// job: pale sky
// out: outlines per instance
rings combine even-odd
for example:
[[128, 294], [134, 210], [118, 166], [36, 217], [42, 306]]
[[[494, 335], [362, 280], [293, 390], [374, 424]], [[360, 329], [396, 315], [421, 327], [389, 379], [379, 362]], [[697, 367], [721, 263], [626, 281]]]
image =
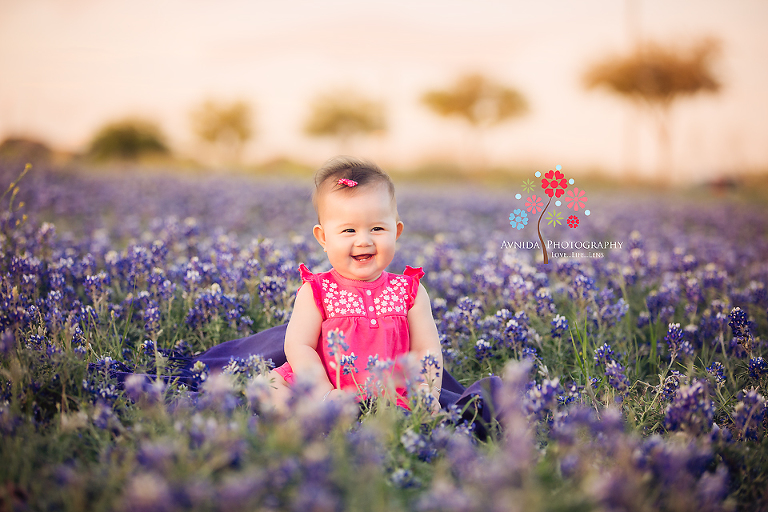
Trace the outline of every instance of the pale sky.
[[724, 88], [720, 95], [684, 99], [674, 107], [672, 119], [673, 155], [678, 180], [709, 178], [720, 174], [768, 169], [768, 3], [764, 0], [221, 0], [0, 0], [0, 139], [18, 134], [38, 137], [61, 149], [82, 150], [96, 129], [105, 122], [132, 115], [157, 120], [177, 152], [193, 154], [200, 149], [189, 129], [189, 111], [205, 99], [248, 101], [256, 110], [257, 137], [247, 146], [246, 159], [257, 162], [283, 155], [319, 164], [339, 148], [333, 141], [309, 139], [300, 132], [310, 101], [317, 93], [346, 86], [385, 103], [390, 127], [386, 136], [356, 144], [354, 152], [388, 165], [410, 165], [430, 159], [464, 161], [478, 149], [461, 122], [439, 119], [418, 102], [425, 89], [447, 87], [461, 72], [479, 71], [522, 92], [530, 102], [529, 114], [487, 132], [483, 151], [492, 163], [543, 168], [559, 164], [570, 170], [593, 168], [616, 173], [623, 168], [626, 141], [635, 138], [641, 172], [650, 174], [656, 162], [656, 137], [652, 121], [609, 94], [582, 89], [581, 76], [590, 63], [608, 54], [628, 52], [632, 38], [628, 32], [627, 5], [636, 5], [639, 30], [643, 38], [684, 45], [708, 35], [719, 37], [724, 50], [716, 69]]

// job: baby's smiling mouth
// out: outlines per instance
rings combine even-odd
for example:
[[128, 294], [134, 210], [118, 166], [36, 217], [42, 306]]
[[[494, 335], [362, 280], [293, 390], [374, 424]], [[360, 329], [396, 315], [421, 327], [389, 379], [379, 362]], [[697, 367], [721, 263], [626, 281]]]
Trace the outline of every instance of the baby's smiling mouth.
[[352, 257], [358, 261], [366, 261], [374, 256], [372, 255], [374, 254], [361, 254], [357, 255], [353, 255]]

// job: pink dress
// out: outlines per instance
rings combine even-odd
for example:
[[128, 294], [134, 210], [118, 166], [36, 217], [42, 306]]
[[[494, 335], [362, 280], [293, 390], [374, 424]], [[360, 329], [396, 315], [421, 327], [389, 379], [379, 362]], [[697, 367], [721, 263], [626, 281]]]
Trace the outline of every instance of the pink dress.
[[[356, 392], [366, 381], [370, 374], [366, 369], [370, 356], [378, 356], [379, 361], [394, 360], [410, 351], [408, 312], [413, 305], [419, 289], [419, 280], [424, 274], [421, 268], [407, 266], [403, 275], [392, 274], [385, 271], [379, 278], [371, 282], [352, 280], [342, 276], [334, 269], [323, 273], [313, 274], [301, 263], [300, 270], [302, 281], [311, 285], [316, 305], [322, 315], [321, 333], [318, 341], [317, 350], [331, 383], [336, 388]], [[336, 382], [336, 359], [330, 353], [327, 334], [337, 328], [344, 333], [348, 350], [337, 349], [341, 355], [355, 356], [354, 365], [356, 370], [340, 375], [340, 384]], [[275, 370], [291, 385], [294, 377], [290, 364], [286, 362]], [[405, 388], [397, 388], [398, 395], [405, 396]]]

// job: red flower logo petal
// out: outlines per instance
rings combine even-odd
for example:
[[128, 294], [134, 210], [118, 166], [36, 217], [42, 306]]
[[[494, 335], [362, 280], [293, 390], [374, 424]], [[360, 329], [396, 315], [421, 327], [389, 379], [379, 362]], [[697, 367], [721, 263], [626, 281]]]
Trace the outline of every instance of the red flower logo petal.
[[[564, 174], [563, 174], [559, 171], [555, 171], [555, 178], [559, 180], [564, 178]], [[550, 172], [552, 172], [551, 170]]]
[[557, 188], [559, 189], [547, 189], [550, 190], [554, 190], [555, 194], [557, 198], [561, 197], [564, 193], [565, 192], [563, 189]]
[[550, 188], [546, 188], [545, 191], [546, 194], [551, 198], [553, 197], [554, 193], [554, 189]]
[[552, 179], [554, 175], [554, 172], [551, 170], [545, 174], [545, 178], [550, 179]]

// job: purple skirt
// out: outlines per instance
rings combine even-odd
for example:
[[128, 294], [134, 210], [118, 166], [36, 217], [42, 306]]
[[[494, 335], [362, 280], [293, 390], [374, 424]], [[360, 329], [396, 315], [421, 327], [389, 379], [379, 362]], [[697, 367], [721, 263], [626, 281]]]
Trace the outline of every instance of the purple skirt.
[[[168, 377], [186, 385], [193, 392], [197, 391], [197, 382], [191, 368], [198, 361], [207, 365], [211, 373], [217, 373], [233, 359], [246, 359], [251, 355], [259, 355], [266, 359], [271, 360], [276, 368], [286, 362], [284, 350], [285, 335], [287, 324], [283, 324], [243, 338], [227, 341], [213, 347], [197, 355], [189, 357], [179, 357], [169, 354], [169, 363], [174, 369], [174, 377]], [[485, 425], [489, 425], [493, 418], [493, 406], [494, 398], [501, 388], [501, 380], [494, 376], [482, 379], [465, 388], [445, 369], [442, 376], [442, 387], [440, 397], [440, 405], [445, 408], [455, 405], [461, 410], [469, 403], [469, 410], [463, 415], [481, 420]], [[111, 373], [122, 383], [132, 373], [129, 368], [117, 366]]]

